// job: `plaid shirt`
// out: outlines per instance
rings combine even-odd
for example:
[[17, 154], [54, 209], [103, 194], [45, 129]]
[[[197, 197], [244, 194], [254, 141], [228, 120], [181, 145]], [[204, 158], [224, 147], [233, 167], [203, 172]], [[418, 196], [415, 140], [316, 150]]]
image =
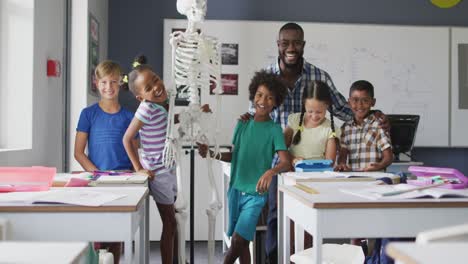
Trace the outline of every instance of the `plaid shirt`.
[[[303, 61], [303, 67], [301, 75], [295, 83], [294, 89], [288, 89], [288, 93], [283, 103], [272, 111], [271, 116], [272, 120], [276, 123], [279, 123], [284, 130], [287, 125], [288, 116], [293, 113], [301, 112], [302, 104], [302, 97], [304, 89], [309, 82], [315, 80], [319, 80], [327, 83], [330, 88], [333, 104], [332, 109], [335, 116], [344, 121], [352, 120], [353, 114], [345, 98], [335, 87], [328, 73], [313, 65], [304, 60]], [[280, 76], [281, 72], [279, 64], [279, 60], [278, 60], [265, 69]], [[255, 111], [252, 102], [250, 102], [249, 112], [254, 113]]]
[[342, 127], [341, 140], [341, 147], [346, 149], [349, 151], [348, 158], [348, 163], [352, 170], [362, 169], [370, 165], [371, 163], [380, 162], [382, 158], [382, 152], [386, 149], [391, 147], [390, 136], [383, 129], [379, 127], [379, 123], [374, 114], [370, 114], [364, 121], [362, 125], [356, 124], [354, 120], [344, 123]]

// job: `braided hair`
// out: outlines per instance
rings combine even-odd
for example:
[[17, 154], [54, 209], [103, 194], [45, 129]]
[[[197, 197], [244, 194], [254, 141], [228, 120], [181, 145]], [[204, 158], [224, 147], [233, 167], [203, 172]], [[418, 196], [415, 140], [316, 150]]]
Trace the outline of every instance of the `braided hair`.
[[328, 109], [330, 113], [331, 128], [334, 136], [335, 135], [334, 118], [333, 119], [332, 101], [329, 86], [325, 82], [321, 81], [314, 80], [309, 83], [306, 86], [303, 93], [302, 101], [302, 105], [300, 117], [299, 122], [299, 128], [293, 138], [292, 144], [297, 145], [301, 140], [301, 133], [303, 129], [303, 121], [305, 113], [305, 101], [308, 99], [315, 99], [319, 101], [324, 102], [329, 106]]

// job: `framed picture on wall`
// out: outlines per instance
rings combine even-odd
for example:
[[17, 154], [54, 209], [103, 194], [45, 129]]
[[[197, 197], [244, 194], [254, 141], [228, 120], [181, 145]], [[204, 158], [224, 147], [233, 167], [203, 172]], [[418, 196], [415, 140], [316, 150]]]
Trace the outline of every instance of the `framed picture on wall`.
[[229, 44], [223, 43], [221, 46], [221, 53], [222, 65], [238, 65], [238, 44]]
[[88, 53], [89, 59], [89, 76], [88, 93], [94, 96], [98, 96], [98, 92], [95, 80], [95, 76], [94, 72], [99, 62], [99, 23], [97, 19], [89, 12], [89, 29], [88, 33], [89, 39]]
[[[184, 85], [180, 86], [177, 86], [176, 89], [177, 92], [175, 100], [175, 106], [188, 106], [190, 101], [189, 100], [189, 95], [187, 87]], [[201, 99], [201, 93], [200, 89], [198, 89], [198, 93], [199, 99], [200, 99], [198, 103], [200, 103]]]
[[[221, 95], [238, 95], [238, 74], [221, 74], [221, 81], [223, 89], [223, 94]], [[210, 87], [210, 95], [211, 95], [215, 94], [213, 93], [214, 85], [213, 85], [211, 86]]]

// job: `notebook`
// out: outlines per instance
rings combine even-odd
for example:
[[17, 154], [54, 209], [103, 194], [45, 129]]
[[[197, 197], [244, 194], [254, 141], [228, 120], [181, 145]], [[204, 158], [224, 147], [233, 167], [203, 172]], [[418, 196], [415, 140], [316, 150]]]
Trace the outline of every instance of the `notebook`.
[[323, 172], [287, 172], [282, 174], [285, 185], [295, 185], [299, 183], [308, 182], [339, 182], [343, 181], [345, 182], [374, 181], [386, 177], [392, 179], [396, 176], [392, 173], [376, 172], [343, 172], [325, 171]]
[[[397, 184], [395, 185], [384, 185], [374, 186], [370, 188], [341, 188], [340, 191], [346, 193], [354, 195], [372, 200], [387, 200], [404, 199], [427, 198], [468, 198], [468, 189], [455, 190], [455, 189], [436, 188], [432, 188], [421, 190], [416, 190], [415, 186], [410, 185], [406, 184]], [[408, 191], [399, 194], [391, 195], [386, 196], [386, 194], [398, 192], [400, 191]]]
[[0, 203], [13, 204], [67, 204], [87, 206], [99, 206], [121, 198], [126, 197], [126, 195], [121, 195], [104, 192], [77, 190], [66, 188], [62, 188], [60, 189], [52, 190], [41, 192], [15, 192], [0, 194]]

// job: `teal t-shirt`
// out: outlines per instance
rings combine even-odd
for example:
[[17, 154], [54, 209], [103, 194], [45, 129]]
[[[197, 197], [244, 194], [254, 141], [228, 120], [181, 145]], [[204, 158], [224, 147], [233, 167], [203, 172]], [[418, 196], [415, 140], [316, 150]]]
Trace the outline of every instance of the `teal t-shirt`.
[[272, 165], [272, 160], [275, 153], [281, 150], [287, 150], [284, 139], [281, 126], [275, 123], [271, 120], [262, 122], [257, 122], [252, 119], [247, 122], [239, 121], [235, 129], [232, 143], [234, 147], [231, 164], [231, 177], [230, 186], [240, 191], [252, 194], [256, 193], [256, 186], [259, 179]]

